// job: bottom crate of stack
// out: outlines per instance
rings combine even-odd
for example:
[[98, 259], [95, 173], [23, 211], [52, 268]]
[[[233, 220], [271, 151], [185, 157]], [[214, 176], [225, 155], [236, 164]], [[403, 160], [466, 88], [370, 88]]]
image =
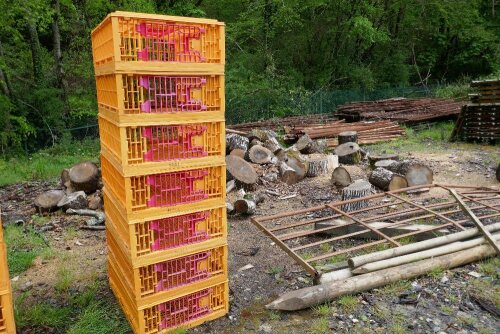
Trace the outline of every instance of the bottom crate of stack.
[[15, 334], [16, 332], [14, 320], [13, 304], [12, 297], [10, 290], [0, 291], [0, 334]]
[[120, 278], [114, 265], [108, 260], [109, 279], [111, 287], [132, 327], [135, 334], [160, 334], [167, 333], [176, 328], [189, 328], [197, 326], [205, 322], [224, 316], [228, 312], [229, 304], [229, 292], [227, 280], [180, 296], [175, 296], [169, 297], [148, 306], [138, 307], [130, 293], [132, 292], [125, 286]]

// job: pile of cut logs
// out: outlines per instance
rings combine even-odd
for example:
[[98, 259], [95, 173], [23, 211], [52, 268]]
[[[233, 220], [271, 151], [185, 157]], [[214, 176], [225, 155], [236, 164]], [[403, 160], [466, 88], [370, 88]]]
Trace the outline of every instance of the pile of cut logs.
[[417, 99], [394, 98], [390, 99], [348, 103], [339, 107], [338, 108], [335, 115], [339, 118], [351, 122], [366, 120], [390, 120], [408, 124], [413, 123], [423, 122], [450, 117], [456, 117], [460, 112], [462, 103], [447, 99], [437, 99], [433, 98]]
[[288, 185], [292, 185], [307, 177], [314, 177], [331, 173], [338, 165], [338, 159], [336, 155], [327, 153], [327, 148], [324, 142], [313, 140], [306, 135], [300, 138], [295, 145], [286, 149], [277, 141], [277, 135], [273, 130], [255, 129], [245, 136], [230, 132], [226, 136], [226, 165], [228, 182], [226, 188], [227, 194], [234, 189], [239, 189], [238, 200], [234, 203], [228, 203], [228, 212], [253, 214], [257, 205], [265, 199], [266, 195], [256, 192], [258, 184], [266, 185], [280, 181]]
[[64, 169], [61, 174], [61, 179], [60, 186], [64, 189], [55, 189], [44, 192], [37, 196], [34, 201], [34, 206], [40, 214], [62, 210], [68, 214], [73, 214], [92, 217], [87, 222], [87, 228], [94, 229], [104, 229], [105, 214], [102, 211], [103, 207], [102, 190], [102, 183], [100, 170], [97, 165], [90, 161], [86, 161], [75, 165], [68, 169]]
[[333, 114], [327, 113], [329, 114], [315, 114], [296, 116], [292, 116], [281, 118], [276, 118], [254, 122], [243, 123], [231, 125], [229, 126], [231, 129], [243, 132], [248, 132], [254, 129], [276, 129], [284, 127], [284, 126], [291, 127], [299, 126], [307, 124], [308, 125], [319, 125], [329, 123], [335, 119]]

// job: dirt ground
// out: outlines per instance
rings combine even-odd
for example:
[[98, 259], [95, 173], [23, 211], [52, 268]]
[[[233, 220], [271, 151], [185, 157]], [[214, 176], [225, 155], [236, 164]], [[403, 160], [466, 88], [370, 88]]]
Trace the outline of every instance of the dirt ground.
[[[426, 333], [497, 333], [500, 328], [499, 317], [484, 310], [474, 293], [485, 284], [497, 295], [500, 291], [499, 279], [500, 268], [495, 265], [493, 274], [484, 273], [478, 278], [468, 275], [472, 271], [481, 272], [481, 264], [475, 264], [397, 284], [358, 295], [342, 302], [333, 302], [326, 311], [319, 308], [297, 312], [270, 312], [263, 306], [284, 292], [312, 285], [312, 280], [295, 262], [262, 233], [244, 216], [229, 216], [229, 263], [230, 309], [229, 315], [189, 331], [195, 333]], [[56, 282], [60, 281], [62, 268], [71, 274], [71, 290], [82, 291], [96, 280], [107, 283], [105, 231], [91, 231], [78, 229], [83, 224], [84, 218], [55, 213], [45, 218], [40, 226], [51, 226], [49, 230], [42, 233], [56, 255], [45, 260], [37, 259], [31, 268], [13, 278], [14, 296], [30, 291], [27, 303], [50, 299], [57, 304]], [[475, 146], [469, 150], [448, 150], [438, 153], [414, 153], [413, 156], [425, 162], [435, 171], [435, 181], [454, 184], [498, 187], [494, 173], [500, 153], [498, 148]], [[289, 187], [278, 183], [275, 190], [284, 195], [297, 194], [297, 197], [284, 200], [270, 198], [258, 207], [257, 215], [265, 215], [322, 204], [339, 199], [339, 193], [330, 186], [328, 176], [308, 179]], [[59, 188], [57, 183], [43, 182], [34, 182], [8, 186], [0, 189], [0, 203], [4, 224], [31, 222], [36, 213], [32, 206], [33, 198], [42, 191]], [[418, 294], [417, 304], [403, 304], [398, 296], [405, 293]], [[249, 264], [254, 268], [242, 271], [238, 270]], [[28, 328], [23, 328], [24, 333], [38, 332]]]

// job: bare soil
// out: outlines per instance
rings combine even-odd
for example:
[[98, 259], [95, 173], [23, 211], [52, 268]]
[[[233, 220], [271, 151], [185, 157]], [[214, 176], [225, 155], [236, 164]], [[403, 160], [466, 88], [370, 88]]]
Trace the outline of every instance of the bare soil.
[[[480, 264], [475, 264], [382, 289], [360, 294], [354, 297], [355, 305], [351, 307], [333, 302], [330, 311], [325, 315], [313, 310], [285, 313], [271, 313], [263, 306], [284, 292], [311, 285], [313, 281], [295, 262], [254, 226], [246, 216], [229, 216], [229, 257], [230, 311], [227, 316], [191, 330], [196, 333], [320, 333], [320, 318], [327, 322], [326, 332], [337, 333], [496, 333], [500, 327], [499, 318], [483, 309], [474, 294], [478, 287], [486, 285], [494, 295], [500, 292], [498, 281], [500, 268], [495, 268], [496, 274], [483, 274], [479, 279], [469, 275], [469, 271], [480, 271]], [[50, 214], [42, 224], [31, 218], [37, 215], [32, 203], [36, 195], [42, 191], [59, 188], [56, 183], [44, 182], [18, 184], [0, 188], [0, 205], [4, 224], [21, 223], [52, 227], [43, 233], [54, 253], [52, 257], [36, 260], [34, 266], [13, 279], [14, 295], [18, 296], [25, 291], [31, 291], [25, 303], [34, 303], [38, 300], [50, 300], [57, 304], [60, 295], [55, 291], [62, 271], [70, 272], [72, 291], [83, 291], [97, 279], [107, 285], [106, 250], [105, 231], [90, 231], [78, 229], [86, 219], [76, 216], [68, 216], [61, 213]], [[435, 171], [435, 181], [453, 184], [499, 186], [494, 174], [499, 154], [498, 150], [476, 146], [471, 150], [458, 150], [432, 154], [416, 153], [412, 155], [426, 163]], [[297, 194], [296, 197], [282, 200], [271, 196], [258, 207], [257, 215], [265, 215], [322, 204], [339, 199], [339, 195], [335, 188], [330, 186], [329, 177], [307, 178], [292, 187], [277, 182], [274, 190], [283, 195]], [[418, 301], [414, 304], [401, 303], [399, 296], [403, 293], [418, 295]], [[242, 271], [238, 270], [249, 264], [254, 268]], [[34, 329], [23, 328], [22, 332], [35, 333]], [[236, 195], [232, 192], [227, 198], [231, 199]]]

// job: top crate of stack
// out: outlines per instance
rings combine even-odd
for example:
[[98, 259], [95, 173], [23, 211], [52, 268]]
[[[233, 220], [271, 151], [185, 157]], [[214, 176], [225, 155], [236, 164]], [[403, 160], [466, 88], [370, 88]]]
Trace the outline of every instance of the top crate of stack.
[[95, 75], [103, 75], [113, 73], [133, 72], [154, 73], [166, 71], [174, 73], [223, 74], [225, 61], [224, 28], [224, 23], [214, 20], [125, 12], [115, 12], [108, 15], [104, 21], [92, 31], [92, 39]]

